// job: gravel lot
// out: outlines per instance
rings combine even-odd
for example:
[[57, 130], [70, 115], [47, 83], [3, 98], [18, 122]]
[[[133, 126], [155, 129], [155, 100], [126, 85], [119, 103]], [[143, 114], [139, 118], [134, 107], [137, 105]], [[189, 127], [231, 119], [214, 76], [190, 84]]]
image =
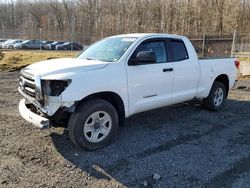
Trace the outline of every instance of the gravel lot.
[[39, 130], [25, 122], [19, 115], [17, 105], [21, 97], [17, 91], [18, 72], [0, 72], [0, 183], [0, 187], [132, 187], [224, 187], [250, 187], [250, 80], [239, 81], [235, 89], [231, 91], [225, 108], [219, 112], [211, 112], [204, 109], [197, 103], [186, 103], [138, 114], [126, 120], [125, 126], [121, 127], [118, 135], [110, 146], [94, 152], [81, 151], [71, 143], [66, 130], [62, 128], [53, 128], [46, 130]]

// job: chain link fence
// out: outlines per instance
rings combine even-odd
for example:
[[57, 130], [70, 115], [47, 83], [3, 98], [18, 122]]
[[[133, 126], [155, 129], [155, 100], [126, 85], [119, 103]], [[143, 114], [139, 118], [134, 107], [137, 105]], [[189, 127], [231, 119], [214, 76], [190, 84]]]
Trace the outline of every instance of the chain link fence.
[[236, 37], [235, 46], [235, 51], [233, 52], [234, 56], [244, 58], [248, 58], [250, 61], [250, 34], [246, 34], [244, 35], [240, 35]]
[[218, 37], [219, 36], [205, 35], [205, 33], [202, 37], [198, 38], [194, 38], [190, 37], [190, 39], [194, 46], [199, 57], [210, 56], [221, 56], [219, 57], [226, 56], [231, 56], [233, 40], [233, 37], [231, 36], [226, 35]]
[[[233, 31], [231, 34], [223, 35], [217, 35], [205, 34], [198, 36], [188, 36], [194, 46], [199, 57], [235, 57], [239, 57], [243, 56], [246, 57], [250, 57], [250, 34], [238, 34], [237, 31]], [[80, 33], [66, 32], [44, 32], [40, 30], [34, 33], [29, 33], [28, 31], [24, 33], [14, 33], [8, 32], [2, 33], [0, 31], [0, 38], [9, 39], [21, 39], [25, 40], [30, 39], [57, 41], [73, 42], [77, 42], [85, 46], [86, 46], [101, 38], [106, 37], [104, 34], [101, 36], [88, 36]]]
[[199, 57], [207, 57], [211, 56], [216, 57], [250, 57], [250, 34], [237, 34], [237, 31], [233, 31], [232, 34], [217, 36], [219, 35], [214, 35], [204, 34], [203, 36], [193, 37], [191, 36], [189, 37], [194, 46]]

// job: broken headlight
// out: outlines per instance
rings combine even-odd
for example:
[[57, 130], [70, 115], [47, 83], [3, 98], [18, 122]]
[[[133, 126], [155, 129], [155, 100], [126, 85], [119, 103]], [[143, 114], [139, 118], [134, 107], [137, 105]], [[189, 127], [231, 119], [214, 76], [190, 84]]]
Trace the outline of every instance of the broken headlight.
[[42, 80], [42, 86], [44, 95], [53, 96], [58, 96], [68, 87], [71, 82], [71, 80]]

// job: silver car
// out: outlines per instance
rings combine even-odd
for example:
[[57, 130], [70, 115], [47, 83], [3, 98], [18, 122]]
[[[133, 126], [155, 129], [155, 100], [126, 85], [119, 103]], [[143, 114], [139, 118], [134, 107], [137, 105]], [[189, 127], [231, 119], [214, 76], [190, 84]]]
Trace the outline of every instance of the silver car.
[[9, 49], [14, 49], [14, 45], [17, 44], [24, 42], [23, 41], [19, 39], [12, 39], [14, 40], [9, 40], [5, 41], [2, 45], [2, 48]]
[[18, 43], [14, 45], [14, 49], [40, 49], [41, 46], [41, 49], [45, 49], [47, 45], [41, 41], [39, 40], [26, 40], [21, 43]]
[[2, 48], [2, 44], [6, 41], [8, 40], [6, 39], [0, 39], [0, 48]]

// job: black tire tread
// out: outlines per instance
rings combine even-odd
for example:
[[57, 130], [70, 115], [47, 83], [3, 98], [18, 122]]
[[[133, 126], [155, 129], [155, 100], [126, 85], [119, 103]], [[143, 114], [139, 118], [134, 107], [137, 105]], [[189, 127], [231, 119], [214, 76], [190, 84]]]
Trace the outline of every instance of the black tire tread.
[[100, 105], [104, 105], [114, 109], [116, 113], [115, 114], [117, 124], [116, 126], [114, 121], [114, 124], [111, 126], [114, 126], [114, 133], [117, 131], [118, 127], [118, 115], [115, 109], [112, 104], [107, 101], [100, 99], [92, 99], [90, 100], [85, 102], [81, 104], [77, 107], [75, 112], [72, 114], [69, 120], [68, 127], [68, 134], [71, 140], [74, 144], [80, 148], [82, 148], [88, 150], [95, 150], [103, 147], [109, 143], [112, 139], [111, 139], [100, 146], [93, 147], [83, 143], [80, 143], [78, 142], [74, 131], [75, 131], [77, 126], [78, 126], [78, 117], [80, 116], [88, 110], [90, 110], [95, 107], [93, 106]]
[[[225, 85], [221, 82], [217, 81], [216, 80], [213, 84], [208, 97], [203, 100], [204, 104], [206, 108], [212, 111], [216, 111], [220, 110], [223, 106], [225, 102], [226, 94], [226, 90]], [[221, 87], [223, 89], [224, 97], [222, 104], [221, 103], [220, 107], [215, 107], [213, 101], [213, 99], [214, 95], [213, 97], [215, 90], [219, 87]]]

